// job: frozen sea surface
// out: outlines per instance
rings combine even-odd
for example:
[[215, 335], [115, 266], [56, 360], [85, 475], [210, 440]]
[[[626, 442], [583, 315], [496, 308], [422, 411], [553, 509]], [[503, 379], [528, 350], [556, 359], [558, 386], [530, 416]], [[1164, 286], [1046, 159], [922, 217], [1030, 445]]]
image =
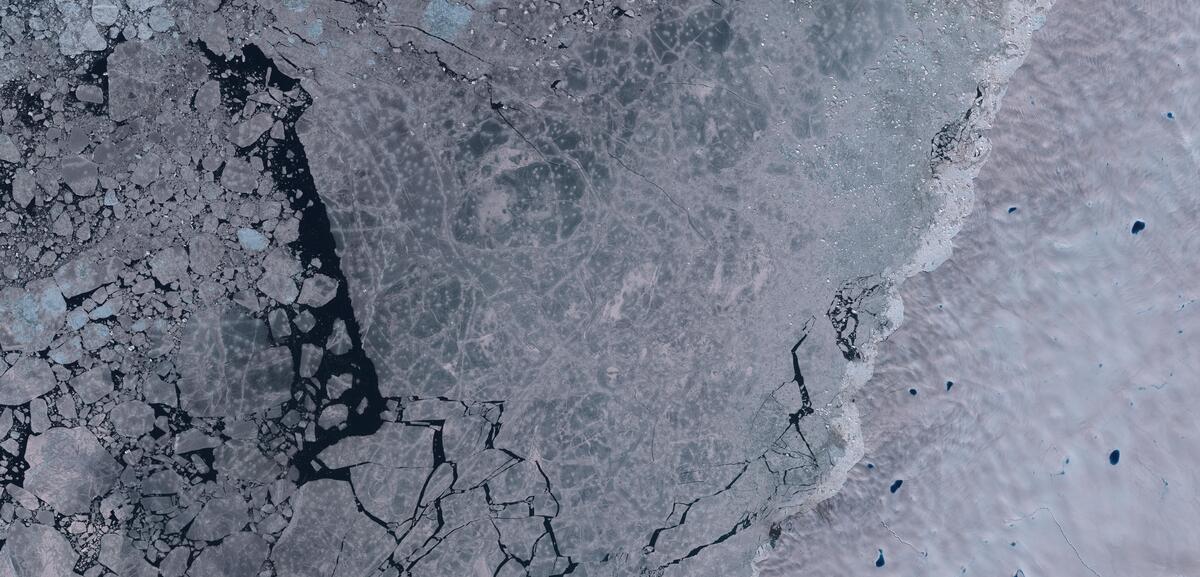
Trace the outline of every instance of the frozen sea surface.
[[[868, 379], [878, 340], [900, 321], [894, 290], [906, 276], [940, 262], [969, 205], [972, 178], [988, 156], [987, 130], [1049, 0], [494, 1], [11, 0], [0, 4], [0, 525], [0, 574], [167, 575], [246, 577], [576, 576], [719, 577], [752, 573], [752, 561], [781, 536], [778, 522], [834, 493], [863, 448], [854, 389]], [[1141, 241], [1160, 233], [1148, 215]]]
[[903, 288], [906, 321], [882, 348], [875, 379], [860, 391], [867, 454], [838, 496], [788, 523], [773, 553], [758, 565], [762, 576], [853, 575], [1179, 576], [1197, 574], [1200, 561], [1198, 450], [1196, 375], [1200, 373], [1197, 236], [1200, 99], [1200, 68], [1193, 57], [1200, 45], [1200, 6], [1194, 3], [1061, 0], [1054, 6], [1024, 66], [1015, 74], [992, 134], [994, 150], [977, 183], [977, 207], [955, 240], [955, 255], [938, 270], [910, 280]]

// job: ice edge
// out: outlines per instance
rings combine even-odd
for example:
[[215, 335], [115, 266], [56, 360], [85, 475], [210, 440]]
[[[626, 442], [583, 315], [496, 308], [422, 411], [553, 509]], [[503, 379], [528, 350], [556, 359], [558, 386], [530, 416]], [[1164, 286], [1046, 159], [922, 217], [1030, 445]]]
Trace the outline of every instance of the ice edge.
[[[861, 348], [861, 358], [849, 364], [839, 386], [839, 390], [825, 410], [832, 418], [829, 427], [845, 446], [845, 453], [803, 501], [779, 511], [780, 522], [806, 513], [841, 490], [851, 469], [863, 458], [865, 452], [859, 413], [851, 399], [872, 378], [879, 344], [897, 329], [903, 321], [903, 305], [899, 289], [904, 281], [921, 272], [932, 272], [952, 255], [952, 238], [960, 231], [974, 204], [974, 181], [991, 151], [987, 134], [999, 110], [1010, 79], [1024, 61], [1032, 45], [1033, 33], [1042, 27], [1054, 0], [1014, 0], [1005, 10], [1005, 32], [999, 53], [991, 57], [981, 69], [980, 96], [963, 116], [959, 134], [966, 137], [957, 141], [947, 157], [933, 163], [933, 176], [928, 182], [929, 191], [942, 201], [933, 221], [922, 236], [913, 259], [901, 267], [884, 271], [887, 302], [882, 315], [888, 320], [879, 328], [874, 328]], [[768, 543], [761, 543], [750, 568], [752, 577], [759, 577], [758, 562], [770, 556], [772, 549]]]

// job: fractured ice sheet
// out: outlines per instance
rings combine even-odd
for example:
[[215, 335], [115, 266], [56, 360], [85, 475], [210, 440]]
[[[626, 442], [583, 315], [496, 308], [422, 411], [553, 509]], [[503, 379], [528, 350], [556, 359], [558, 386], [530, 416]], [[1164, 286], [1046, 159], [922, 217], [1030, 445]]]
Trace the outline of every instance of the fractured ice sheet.
[[331, 480], [318, 480], [305, 485], [293, 497], [295, 512], [291, 525], [284, 531], [272, 552], [272, 559], [283, 574], [305, 577], [333, 577], [364, 575], [390, 554], [388, 544], [391, 539], [386, 530], [357, 510], [355, 498], [348, 483]]
[[182, 373], [178, 385], [182, 406], [186, 410], [200, 416], [239, 415], [276, 405], [289, 398], [292, 379], [292, 357], [287, 348], [272, 346], [266, 325], [261, 320], [253, 318], [230, 306], [202, 311], [193, 318], [182, 336]]
[[861, 451], [856, 419], [845, 390], [861, 384], [881, 336], [896, 326], [893, 290], [902, 277], [937, 260], [969, 197], [969, 179], [988, 148], [982, 137], [1036, 18], [1034, 0], [757, 2], [727, 6], [712, 2], [343, 2], [331, 0], [161, 2], [157, 0], [32, 3], [20, 0], [0, 10], [0, 480], [0, 526], [11, 538], [3, 552], [21, 572], [25, 545], [49, 530], [58, 574], [407, 576], [414, 575], [747, 575], [759, 547], [774, 541], [780, 520], [829, 494]]

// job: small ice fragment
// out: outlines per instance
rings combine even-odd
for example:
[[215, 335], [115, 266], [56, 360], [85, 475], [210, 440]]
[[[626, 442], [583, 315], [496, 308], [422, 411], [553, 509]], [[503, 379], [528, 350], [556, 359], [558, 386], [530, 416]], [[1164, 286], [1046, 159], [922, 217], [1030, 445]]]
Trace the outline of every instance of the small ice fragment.
[[268, 316], [271, 333], [276, 342], [281, 341], [291, 335], [290, 321], [285, 310], [277, 308], [271, 311]]
[[269, 112], [263, 112], [257, 114], [245, 121], [239, 124], [234, 130], [230, 139], [237, 147], [244, 148], [253, 144], [270, 128], [274, 120]]
[[154, 411], [149, 405], [137, 400], [128, 400], [110, 409], [108, 416], [116, 432], [121, 435], [133, 438], [137, 438], [151, 431], [154, 425]]
[[71, 388], [75, 391], [81, 402], [88, 404], [94, 403], [113, 391], [115, 383], [110, 369], [104, 366], [97, 366], [86, 372], [72, 378], [69, 382]]
[[48, 363], [40, 357], [24, 357], [18, 361], [10, 368], [0, 376], [0, 405], [16, 406], [24, 404], [52, 390], [56, 385], [55, 377]]
[[352, 388], [353, 384], [353, 377], [349, 374], [342, 373], [330, 377], [326, 384], [326, 393], [330, 399], [338, 399], [346, 392]]
[[87, 293], [106, 284], [116, 282], [116, 275], [121, 269], [121, 261], [113, 257], [105, 257], [95, 252], [86, 252], [75, 258], [54, 272], [54, 282], [58, 283], [59, 289], [67, 299]]
[[93, 196], [98, 182], [98, 165], [81, 155], [64, 158], [61, 164], [63, 179], [68, 185], [76, 196]]
[[56, 363], [62, 365], [70, 364], [78, 361], [82, 355], [82, 342], [80, 337], [76, 335], [71, 337], [62, 344], [50, 352], [49, 358]]
[[26, 208], [35, 197], [36, 187], [34, 177], [24, 170], [18, 170], [12, 180], [12, 197], [19, 208]]
[[104, 51], [107, 47], [107, 42], [93, 23], [85, 22], [79, 23], [78, 33], [79, 41], [84, 50], [92, 52]]
[[67, 326], [74, 330], [80, 330], [86, 325], [89, 319], [88, 313], [82, 309], [77, 308], [70, 311], [67, 315]]
[[180, 246], [166, 248], [156, 253], [149, 261], [152, 275], [161, 283], [165, 285], [178, 280], [187, 276], [188, 256], [184, 248]]
[[21, 154], [11, 137], [5, 134], [0, 134], [0, 161], [11, 163], [19, 163], [21, 160]]
[[68, 56], [76, 56], [85, 52], [92, 52], [101, 51], [107, 48], [107, 42], [98, 30], [93, 22], [85, 20], [81, 20], [65, 27], [59, 37], [59, 53]]
[[151, 10], [148, 20], [148, 24], [153, 31], [158, 32], [165, 32], [171, 29], [175, 25], [175, 21], [168, 10], [162, 6], [158, 6]]
[[317, 308], [323, 306], [332, 300], [336, 295], [339, 285], [339, 281], [322, 274], [317, 274], [304, 281], [298, 301], [299, 303]]
[[296, 326], [301, 332], [306, 333], [314, 327], [316, 323], [316, 319], [307, 309], [299, 313], [293, 321]]
[[334, 404], [325, 408], [321, 413], [318, 419], [318, 426], [326, 430], [338, 427], [344, 423], [348, 416], [348, 408], [343, 404]]
[[326, 344], [326, 349], [335, 355], [343, 355], [350, 351], [352, 347], [352, 343], [344, 320], [339, 318], [334, 321], [332, 330]]
[[120, 12], [120, 8], [117, 3], [117, 0], [93, 0], [92, 5], [92, 20], [97, 24], [104, 26], [109, 26], [116, 23]]
[[317, 373], [323, 357], [323, 350], [315, 345], [306, 343], [301, 346], [301, 357], [299, 365], [299, 372], [301, 377], [308, 378], [313, 376]]
[[131, 9], [139, 12], [143, 12], [149, 9], [163, 4], [163, 0], [127, 0], [127, 4]]
[[257, 283], [257, 288], [269, 297], [285, 305], [294, 303], [299, 293], [299, 289], [294, 279], [300, 272], [299, 264], [289, 252], [284, 249], [277, 248], [265, 257], [263, 263], [263, 273]]

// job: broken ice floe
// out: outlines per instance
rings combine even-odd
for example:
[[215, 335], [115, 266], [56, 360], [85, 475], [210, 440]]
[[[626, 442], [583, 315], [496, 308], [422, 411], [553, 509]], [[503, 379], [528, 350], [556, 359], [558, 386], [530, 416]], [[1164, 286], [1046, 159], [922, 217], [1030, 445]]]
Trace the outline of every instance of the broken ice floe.
[[120, 465], [107, 452], [92, 432], [82, 427], [69, 428], [57, 427], [29, 438], [25, 455], [30, 467], [25, 476], [25, 488], [45, 501], [59, 513], [67, 514], [88, 512], [92, 500], [108, 492], [121, 470]]

